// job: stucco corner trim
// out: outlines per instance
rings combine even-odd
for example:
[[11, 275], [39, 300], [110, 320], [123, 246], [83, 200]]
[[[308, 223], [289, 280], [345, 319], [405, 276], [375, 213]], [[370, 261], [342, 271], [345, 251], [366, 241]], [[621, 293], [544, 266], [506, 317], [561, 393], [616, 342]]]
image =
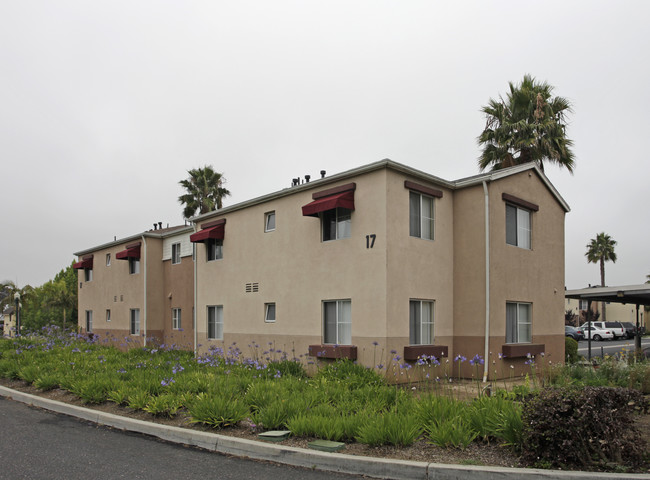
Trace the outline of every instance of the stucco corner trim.
[[310, 356], [321, 358], [334, 359], [344, 359], [357, 360], [357, 346], [349, 345], [315, 344], [317, 345], [309, 345], [308, 352]]

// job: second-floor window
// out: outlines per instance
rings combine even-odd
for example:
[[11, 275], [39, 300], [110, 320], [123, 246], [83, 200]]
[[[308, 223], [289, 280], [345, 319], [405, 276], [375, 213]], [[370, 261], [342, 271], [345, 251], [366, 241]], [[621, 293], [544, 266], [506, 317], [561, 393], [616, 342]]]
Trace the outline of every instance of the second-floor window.
[[323, 212], [322, 213], [322, 241], [327, 241], [345, 238], [349, 238], [351, 235], [351, 210], [345, 208], [337, 207], [337, 208]]
[[138, 258], [130, 258], [128, 259], [129, 265], [129, 273], [132, 274], [139, 274], [140, 272], [140, 259]]
[[209, 239], [205, 242], [206, 248], [207, 261], [211, 261], [223, 258], [223, 240], [219, 239]]
[[171, 258], [172, 264], [177, 264], [181, 263], [181, 243], [173, 243], [171, 247], [172, 251], [171, 254]]
[[531, 249], [531, 212], [528, 210], [508, 204], [506, 204], [506, 243], [526, 249]]
[[410, 236], [420, 238], [434, 240], [434, 198], [429, 196], [411, 191], [409, 194], [409, 230]]
[[92, 281], [93, 277], [93, 270], [91, 269], [84, 269], [84, 279], [87, 283], [88, 282]]
[[272, 211], [265, 214], [265, 232], [270, 232], [275, 230], [276, 218], [275, 211]]

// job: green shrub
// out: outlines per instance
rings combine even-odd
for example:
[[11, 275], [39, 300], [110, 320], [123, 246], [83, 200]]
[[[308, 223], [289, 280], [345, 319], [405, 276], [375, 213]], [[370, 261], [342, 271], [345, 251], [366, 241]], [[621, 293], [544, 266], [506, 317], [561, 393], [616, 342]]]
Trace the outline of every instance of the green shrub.
[[580, 361], [580, 357], [578, 353], [578, 342], [570, 337], [565, 337], [565, 357], [567, 363], [576, 363]]
[[460, 416], [453, 418], [449, 418], [442, 421], [429, 424], [424, 427], [426, 437], [428, 438], [428, 442], [434, 445], [446, 448], [451, 447], [464, 449], [475, 440], [478, 434], [472, 427], [467, 420]]
[[640, 391], [644, 394], [650, 394], [650, 365], [646, 363], [640, 363], [635, 365], [631, 365], [629, 368], [628, 384], [630, 388], [636, 389]]
[[151, 397], [143, 410], [155, 416], [166, 416], [170, 418], [177, 414], [178, 409], [182, 406], [181, 399], [175, 395], [169, 394], [162, 394], [162, 395]]
[[224, 427], [235, 424], [244, 419], [248, 416], [249, 412], [248, 408], [245, 403], [236, 397], [232, 396], [211, 396], [201, 392], [191, 404], [187, 407], [193, 423], [201, 423], [216, 428]]
[[43, 373], [34, 381], [33, 385], [40, 390], [45, 391], [51, 390], [59, 387], [60, 380], [58, 375], [54, 374]]
[[27, 365], [20, 368], [18, 372], [18, 378], [27, 382], [31, 384], [38, 378], [41, 373], [40, 369], [38, 365]]
[[129, 408], [136, 410], [143, 410], [149, 402], [151, 396], [149, 392], [136, 387], [130, 389], [128, 395], [128, 404]]
[[105, 402], [108, 397], [108, 393], [113, 390], [115, 386], [112, 380], [108, 378], [84, 378], [73, 382], [72, 387], [70, 391], [81, 398], [86, 403], [97, 404]]
[[583, 469], [594, 468], [611, 462], [624, 467], [635, 467], [642, 463], [645, 451], [645, 441], [634, 427], [634, 415], [638, 412], [647, 412], [649, 405], [640, 392], [630, 389], [606, 387], [586, 387], [579, 389], [546, 389], [524, 401], [523, 409], [524, 427], [522, 442], [523, 458], [531, 464], [548, 465], [558, 468], [574, 468], [578, 466]]
[[326, 365], [318, 370], [315, 378], [323, 378], [329, 380], [335, 380], [344, 381], [350, 390], [369, 385], [379, 385], [384, 384], [383, 378], [374, 370], [358, 364], [348, 359], [342, 359]]
[[406, 446], [412, 445], [422, 432], [418, 418], [414, 415], [386, 413], [383, 415], [370, 417], [360, 426], [356, 439], [358, 442], [372, 446], [387, 445]]
[[266, 370], [265, 370], [267, 378], [275, 376], [279, 372], [282, 378], [286, 377], [305, 378], [307, 375], [304, 367], [300, 361], [296, 360], [283, 360], [281, 361], [273, 361], [269, 363]]

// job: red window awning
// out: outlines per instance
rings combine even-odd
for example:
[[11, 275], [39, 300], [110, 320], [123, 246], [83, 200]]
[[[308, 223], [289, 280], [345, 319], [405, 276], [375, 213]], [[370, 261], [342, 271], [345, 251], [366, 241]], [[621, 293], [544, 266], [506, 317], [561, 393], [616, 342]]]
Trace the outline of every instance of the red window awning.
[[136, 243], [138, 244], [127, 245], [127, 248], [124, 250], [119, 252], [115, 255], [116, 259], [127, 260], [133, 258], [138, 260], [141, 256], [141, 243]]
[[90, 255], [82, 257], [82, 260], [73, 264], [73, 268], [76, 269], [92, 269], [93, 267], [93, 255]]
[[350, 190], [343, 192], [334, 194], [319, 198], [302, 207], [303, 216], [312, 216], [317, 217], [319, 213], [337, 208], [345, 208], [351, 210], [355, 210], [354, 201], [354, 190]]
[[225, 235], [225, 219], [224, 219], [209, 223], [203, 226], [202, 230], [191, 235], [189, 240], [194, 243], [202, 243], [209, 239], [223, 240]]

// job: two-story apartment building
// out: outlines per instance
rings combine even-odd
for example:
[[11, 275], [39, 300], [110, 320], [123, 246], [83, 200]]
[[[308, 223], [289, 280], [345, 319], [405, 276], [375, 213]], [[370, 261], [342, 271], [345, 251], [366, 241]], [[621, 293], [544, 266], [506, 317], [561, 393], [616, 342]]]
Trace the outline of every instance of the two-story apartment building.
[[[523, 371], [526, 357], [544, 352], [551, 361], [561, 362], [564, 358], [564, 219], [568, 206], [541, 171], [530, 164], [450, 182], [389, 160], [385, 160], [286, 189], [196, 217], [189, 240], [195, 247], [194, 275], [195, 347], [201, 351], [214, 346], [227, 347], [235, 341], [242, 349], [253, 342], [287, 352], [328, 358], [350, 357], [370, 367], [392, 351], [407, 361], [424, 354], [445, 358], [481, 356], [486, 359], [482, 374], [491, 378], [501, 375], [490, 363], [504, 354], [517, 373]], [[83, 313], [96, 299], [81, 305], [86, 292], [80, 290], [80, 325], [84, 325]], [[467, 377], [476, 371], [465, 362], [461, 373]], [[133, 237], [110, 248], [125, 248], [137, 239]], [[94, 249], [79, 253], [81, 263], [85, 254], [99, 255]], [[148, 311], [165, 308], [153, 306], [153, 297]]]
[[189, 239], [193, 226], [178, 226], [164, 229], [155, 224], [155, 229], [75, 253], [80, 259], [73, 267], [79, 271], [78, 309], [79, 325], [82, 331], [94, 333], [119, 345], [135, 343], [142, 345], [154, 339], [158, 343], [177, 344], [189, 349], [193, 348], [193, 248]]

